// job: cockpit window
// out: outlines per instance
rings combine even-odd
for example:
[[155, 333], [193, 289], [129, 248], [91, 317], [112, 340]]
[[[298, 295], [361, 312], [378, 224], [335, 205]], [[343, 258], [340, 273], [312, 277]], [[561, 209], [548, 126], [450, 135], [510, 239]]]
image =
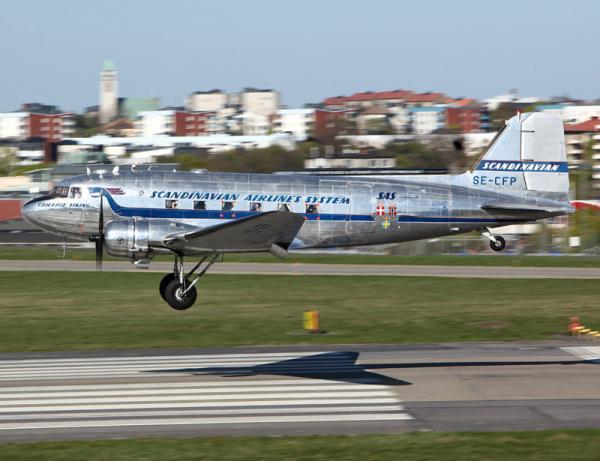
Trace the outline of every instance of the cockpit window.
[[80, 199], [82, 196], [80, 187], [71, 187], [69, 197], [71, 198]]
[[68, 197], [69, 191], [69, 187], [57, 186], [55, 186], [52, 191], [52, 197]]

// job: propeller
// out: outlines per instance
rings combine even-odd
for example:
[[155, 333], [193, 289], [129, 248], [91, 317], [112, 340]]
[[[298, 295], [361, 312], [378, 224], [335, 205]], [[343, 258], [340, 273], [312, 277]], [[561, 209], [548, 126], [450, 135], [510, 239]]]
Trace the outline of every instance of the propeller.
[[103, 195], [101, 192], [100, 197], [100, 202], [98, 224], [98, 235], [95, 241], [96, 270], [101, 272], [102, 270], [103, 249], [104, 245], [104, 222], [103, 199]]

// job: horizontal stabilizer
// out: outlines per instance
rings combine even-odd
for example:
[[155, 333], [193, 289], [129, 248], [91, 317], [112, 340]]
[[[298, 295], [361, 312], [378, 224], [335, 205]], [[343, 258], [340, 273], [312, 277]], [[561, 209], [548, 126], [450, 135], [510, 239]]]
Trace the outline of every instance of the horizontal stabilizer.
[[543, 206], [527, 203], [516, 203], [494, 202], [489, 202], [482, 205], [481, 208], [486, 211], [495, 212], [512, 213], [510, 212], [521, 213], [528, 213], [538, 214], [542, 213], [551, 214], [556, 214], [571, 213], [575, 210], [569, 206]]
[[186, 251], [213, 253], [259, 251], [271, 251], [273, 244], [283, 249], [287, 249], [304, 223], [304, 217], [293, 213], [287, 212], [272, 211], [259, 214], [190, 232], [169, 235], [162, 240], [167, 248], [185, 253]]

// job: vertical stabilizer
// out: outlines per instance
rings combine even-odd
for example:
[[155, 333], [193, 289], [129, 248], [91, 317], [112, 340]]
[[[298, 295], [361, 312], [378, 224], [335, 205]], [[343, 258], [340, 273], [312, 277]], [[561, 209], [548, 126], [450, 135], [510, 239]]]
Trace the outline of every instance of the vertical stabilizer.
[[566, 157], [563, 126], [560, 118], [544, 113], [528, 113], [513, 117], [507, 122], [506, 126], [491, 143], [473, 168], [473, 185], [477, 187], [491, 188], [503, 191], [520, 190], [567, 193], [569, 189], [568, 167]]

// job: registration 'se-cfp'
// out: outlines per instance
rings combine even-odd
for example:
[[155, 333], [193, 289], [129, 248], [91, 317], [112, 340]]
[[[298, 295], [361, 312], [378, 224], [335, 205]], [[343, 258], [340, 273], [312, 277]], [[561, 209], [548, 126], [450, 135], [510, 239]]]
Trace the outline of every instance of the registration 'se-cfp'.
[[[573, 212], [568, 196], [569, 182], [562, 122], [556, 117], [541, 113], [529, 113], [512, 117], [470, 170], [460, 175], [368, 176], [319, 176], [284, 174], [251, 174], [196, 172], [120, 171], [115, 168], [111, 174], [90, 174], [65, 180], [54, 187], [51, 195], [34, 199], [23, 206], [24, 218], [46, 231], [68, 237], [96, 241], [97, 262], [100, 266], [104, 247], [109, 255], [126, 258], [139, 265], [147, 265], [155, 254], [171, 254], [175, 257], [174, 271], [162, 279], [159, 292], [168, 304], [178, 310], [188, 309], [196, 300], [196, 283], [221, 254], [236, 252], [269, 252], [281, 258], [291, 249], [386, 244], [477, 231], [488, 237], [492, 249], [502, 251], [506, 240], [492, 232], [491, 228], [541, 219]], [[183, 258], [195, 255], [200, 260], [189, 272], [184, 269]]]

